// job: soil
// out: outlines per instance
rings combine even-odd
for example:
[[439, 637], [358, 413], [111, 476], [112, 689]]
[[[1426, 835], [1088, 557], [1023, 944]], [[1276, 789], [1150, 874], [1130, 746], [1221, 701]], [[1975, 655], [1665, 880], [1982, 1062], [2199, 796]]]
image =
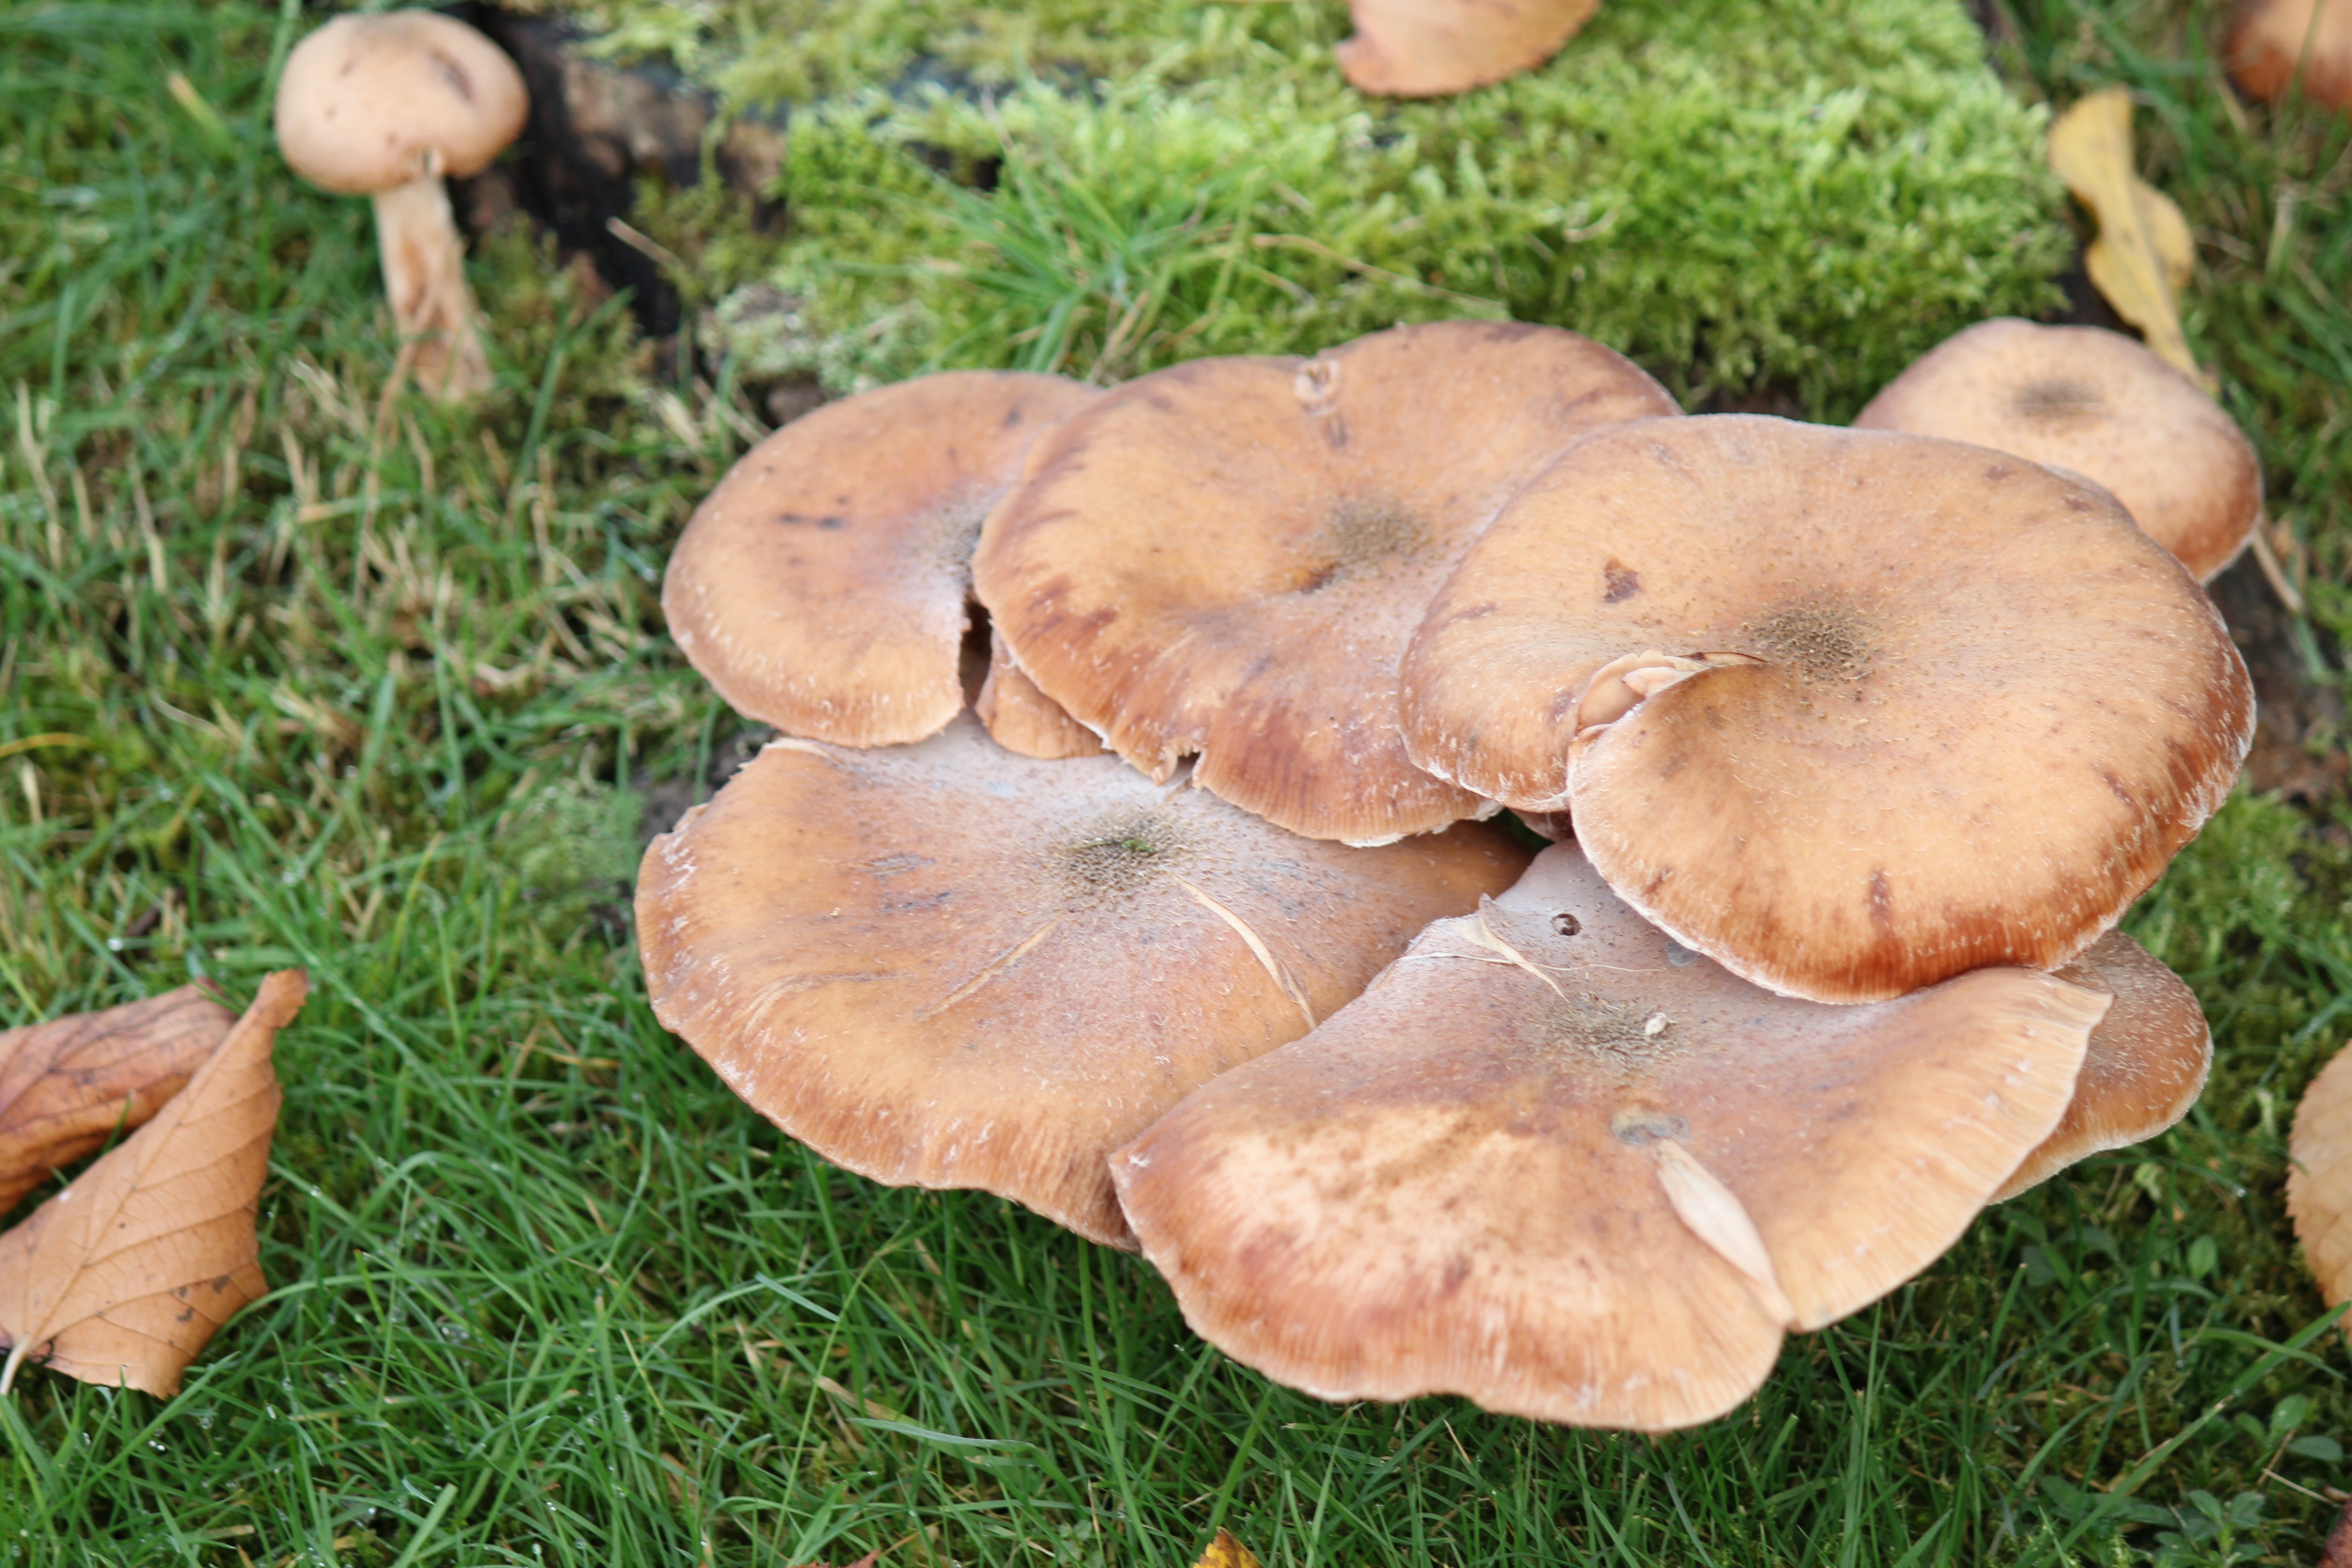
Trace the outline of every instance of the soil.
[[2259, 793], [2277, 792], [2300, 804], [2316, 807], [2344, 794], [2352, 763], [2340, 745], [2344, 710], [2341, 692], [2315, 679], [2298, 643], [2299, 633], [2328, 666], [2339, 663], [2338, 650], [2317, 625], [2290, 614], [2249, 552], [2207, 585], [2247, 664], [2257, 695], [2257, 731], [2244, 770], [2249, 787]]
[[656, 837], [672, 831], [687, 810], [708, 800], [779, 733], [771, 727], [731, 721], [736, 726], [730, 732], [725, 721], [701, 775], [683, 774], [654, 779], [650, 774], [635, 782], [644, 803], [638, 835], [641, 847], [649, 846]]

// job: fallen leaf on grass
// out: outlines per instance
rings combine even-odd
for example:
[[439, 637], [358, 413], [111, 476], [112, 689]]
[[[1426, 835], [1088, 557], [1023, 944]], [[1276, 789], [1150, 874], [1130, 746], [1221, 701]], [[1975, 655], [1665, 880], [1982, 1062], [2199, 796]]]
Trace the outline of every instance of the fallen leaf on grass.
[[2322, 1556], [2314, 1563], [2314, 1568], [2352, 1568], [2352, 1505], [2347, 1505], [2323, 1544]]
[[1260, 1560], [1228, 1530], [1220, 1529], [1212, 1542], [1193, 1568], [1263, 1568]]
[[87, 1383], [133, 1387], [166, 1398], [178, 1391], [184, 1369], [222, 1323], [267, 1289], [257, 1264], [255, 1211], [281, 1095], [270, 1059], [275, 1035], [300, 1008], [309, 989], [302, 971], [285, 971], [266, 976], [256, 1000], [188, 1083], [153, 1119], [0, 1238], [0, 1334], [9, 1352], [0, 1369], [0, 1393], [6, 1393], [19, 1366], [29, 1359]]
[[2085, 250], [2085, 266], [2093, 284], [2124, 320], [2140, 330], [2149, 348], [2191, 377], [2202, 378], [2181, 326], [2176, 296], [2193, 272], [2194, 252], [2191, 232], [2178, 205], [2137, 176], [2134, 161], [2131, 100], [2124, 89], [2111, 87], [2080, 100], [2051, 126], [2048, 153], [2050, 165], [2098, 220], [2099, 235]]
[[9, 1209], [58, 1168], [95, 1152], [118, 1128], [136, 1129], [175, 1095], [227, 1035], [236, 1016], [199, 987], [190, 985], [138, 1002], [0, 1033], [0, 1213]]

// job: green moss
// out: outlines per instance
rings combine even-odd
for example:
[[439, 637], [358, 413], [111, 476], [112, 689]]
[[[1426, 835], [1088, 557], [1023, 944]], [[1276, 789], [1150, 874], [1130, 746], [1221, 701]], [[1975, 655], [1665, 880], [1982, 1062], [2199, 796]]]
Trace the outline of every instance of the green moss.
[[892, 5], [750, 0], [725, 12], [664, 0], [614, 0], [608, 50], [662, 49], [744, 108], [794, 104], [783, 186], [792, 225], [782, 241], [730, 240], [705, 286], [761, 285], [719, 312], [720, 328], [754, 376], [807, 370], [842, 389], [945, 365], [1020, 364], [1109, 379], [1202, 353], [1306, 352], [1403, 320], [1503, 314], [1575, 327], [1633, 353], [1687, 397], [1790, 382], [1818, 414], [1844, 414], [1920, 350], [1976, 318], [2047, 308], [2069, 243], [2039, 153], [2042, 112], [2014, 101], [1984, 65], [1979, 37], [1955, 0], [1617, 0], [1547, 68], [1439, 103], [1370, 100], [1339, 79], [1328, 47], [1348, 29], [1339, 5], [1070, 0], [992, 12], [937, 0]]

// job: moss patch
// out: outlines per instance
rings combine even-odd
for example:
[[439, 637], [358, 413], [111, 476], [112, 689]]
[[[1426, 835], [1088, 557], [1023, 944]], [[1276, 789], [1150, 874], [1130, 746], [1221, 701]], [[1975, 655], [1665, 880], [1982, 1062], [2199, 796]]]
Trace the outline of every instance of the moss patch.
[[1329, 50], [1349, 27], [1340, 5], [1069, 0], [995, 11], [936, 0], [886, 5], [750, 0], [725, 12], [664, 0], [614, 0], [601, 16], [613, 53], [664, 51], [746, 110], [791, 106], [787, 237], [767, 241], [713, 222], [711, 206], [649, 192], [646, 220], [693, 260], [720, 334], [754, 377], [808, 371], [842, 391], [940, 366], [1022, 365], [1110, 379], [1201, 353], [1308, 352], [1402, 321], [1501, 315], [1572, 326], [1634, 354], [1687, 399], [1775, 381], [1794, 384], [1815, 413], [1844, 415], [1916, 353], [1969, 321], [2047, 309], [2068, 247], [2058, 189], [2040, 163], [2043, 111], [2017, 103], [1984, 65], [1980, 37], [1955, 0], [1617, 0], [1549, 67], [1496, 87], [1433, 104], [1371, 100], [1345, 86]]

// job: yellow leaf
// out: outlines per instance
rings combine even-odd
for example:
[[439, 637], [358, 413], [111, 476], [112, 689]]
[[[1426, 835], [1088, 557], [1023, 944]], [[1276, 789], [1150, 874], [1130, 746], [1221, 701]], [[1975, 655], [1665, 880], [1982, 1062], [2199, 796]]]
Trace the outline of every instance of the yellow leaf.
[[2126, 90], [2115, 87], [2084, 97], [2057, 119], [2050, 132], [2048, 163], [2098, 220], [2099, 237], [2086, 248], [2085, 267], [2095, 286], [2123, 319], [2141, 331], [2150, 349], [2191, 376], [2200, 375], [2180, 324], [2176, 294], [2194, 271], [2193, 242], [2187, 222], [2176, 205], [2137, 175], [2133, 153], [2131, 101]]
[[73, 1015], [48, 1023], [0, 1032], [0, 1212], [5, 1212], [59, 1168], [95, 1152], [119, 1128], [136, 1129], [175, 1095], [228, 1034], [236, 1016], [197, 986], [189, 986], [94, 1014]]
[[1193, 1568], [1263, 1568], [1261, 1562], [1254, 1553], [1227, 1530], [1220, 1529], [1214, 1539], [1198, 1561]]
[[274, 1037], [303, 1005], [308, 981], [299, 970], [268, 975], [255, 1002], [180, 1093], [143, 1127], [0, 1238], [0, 1334], [10, 1349], [0, 1373], [0, 1394], [28, 1358], [83, 1382], [138, 1388], [164, 1397], [177, 1393], [183, 1371], [219, 1325], [267, 1289], [257, 1264], [255, 1211], [281, 1095], [270, 1060]]

